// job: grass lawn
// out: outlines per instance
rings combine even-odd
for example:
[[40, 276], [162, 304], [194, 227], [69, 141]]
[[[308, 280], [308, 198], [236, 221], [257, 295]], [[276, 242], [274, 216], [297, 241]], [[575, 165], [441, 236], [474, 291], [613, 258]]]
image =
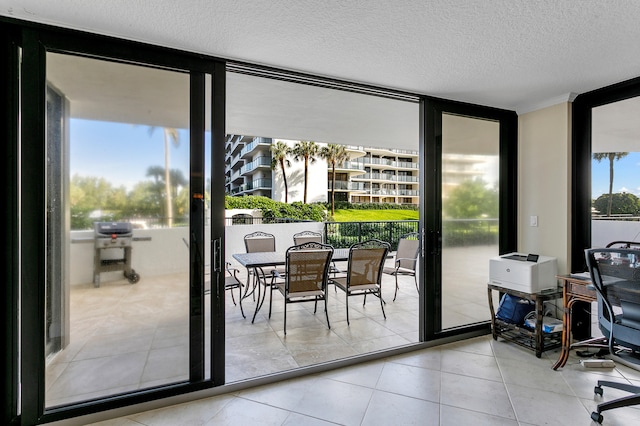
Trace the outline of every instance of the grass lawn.
[[341, 209], [339, 210], [335, 210], [334, 220], [338, 222], [361, 221], [376, 221], [399, 220], [419, 220], [419, 212], [412, 210], [389, 210], [391, 209], [376, 210]]

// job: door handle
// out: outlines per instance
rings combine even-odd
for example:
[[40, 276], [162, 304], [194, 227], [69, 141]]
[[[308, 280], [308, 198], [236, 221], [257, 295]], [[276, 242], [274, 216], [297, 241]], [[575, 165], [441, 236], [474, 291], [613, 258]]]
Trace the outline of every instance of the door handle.
[[221, 242], [221, 238], [218, 238], [214, 240], [213, 245], [213, 271], [217, 273], [222, 271], [222, 255]]

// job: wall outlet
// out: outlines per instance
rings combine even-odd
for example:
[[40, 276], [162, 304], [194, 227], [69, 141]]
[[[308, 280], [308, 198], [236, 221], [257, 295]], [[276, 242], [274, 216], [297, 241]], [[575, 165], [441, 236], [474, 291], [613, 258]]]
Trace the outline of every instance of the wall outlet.
[[538, 225], [538, 217], [537, 215], [534, 215], [530, 216], [530, 226], [533, 227], [537, 227]]

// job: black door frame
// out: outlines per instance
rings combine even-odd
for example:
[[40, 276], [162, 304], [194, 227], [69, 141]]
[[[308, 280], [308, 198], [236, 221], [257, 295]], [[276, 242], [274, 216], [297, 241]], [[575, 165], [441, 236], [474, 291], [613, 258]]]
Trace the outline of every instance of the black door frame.
[[[54, 31], [36, 26], [22, 28], [20, 38], [22, 53], [22, 91], [20, 111], [21, 131], [21, 168], [30, 172], [21, 174], [20, 215], [23, 226], [20, 231], [21, 249], [21, 390], [21, 424], [45, 423], [209, 388], [224, 384], [224, 278], [220, 269], [212, 270], [212, 311], [211, 342], [217, 346], [211, 350], [212, 379], [205, 379], [204, 340], [204, 234], [204, 208], [205, 76], [210, 74], [212, 83], [211, 123], [223, 126], [212, 133], [212, 141], [217, 148], [212, 149], [212, 158], [218, 159], [224, 145], [224, 104], [220, 105], [220, 98], [224, 99], [224, 62], [163, 48], [66, 30]], [[190, 74], [190, 140], [191, 150], [190, 183], [192, 206], [190, 217], [190, 305], [189, 312], [190, 338], [189, 381], [63, 406], [45, 409], [44, 379], [45, 375], [44, 317], [45, 313], [44, 286], [46, 275], [45, 226], [41, 216], [45, 209], [46, 178], [45, 120], [46, 52], [76, 55], [166, 69]], [[212, 223], [212, 235], [224, 248], [224, 221], [217, 218]], [[223, 169], [212, 167], [212, 186], [224, 187]], [[216, 197], [214, 205], [223, 205]]]
[[18, 227], [19, 222], [18, 207], [19, 200], [18, 193], [19, 167], [18, 139], [19, 131], [19, 112], [20, 30], [18, 26], [0, 23], [0, 57], [5, 58], [0, 64], [0, 99], [6, 99], [6, 107], [1, 128], [4, 142], [0, 149], [3, 165], [0, 169], [0, 174], [5, 190], [3, 201], [4, 218], [6, 217], [4, 238], [2, 238], [2, 268], [5, 278], [5, 285], [1, 286], [2, 312], [2, 344], [5, 355], [2, 367], [4, 372], [2, 383], [2, 405], [0, 409], [0, 421], [5, 424], [11, 424], [18, 421], [18, 403], [19, 397], [18, 370], [20, 365], [18, 336], [19, 294], [18, 288], [19, 276], [19, 258], [13, 254], [18, 253], [19, 242]]
[[420, 332], [420, 340], [425, 341], [452, 336], [463, 332], [483, 331], [490, 332], [490, 321], [454, 329], [442, 330], [442, 275], [441, 271], [442, 229], [442, 175], [442, 115], [446, 113], [474, 118], [499, 121], [499, 250], [500, 254], [516, 251], [517, 241], [517, 114], [511, 111], [435, 98], [424, 97], [421, 103], [421, 131], [424, 148], [421, 152], [421, 162], [425, 166], [421, 168], [421, 221], [425, 221], [422, 227], [424, 234], [422, 274], [424, 278], [420, 284], [422, 299], [420, 319], [423, 326]]
[[633, 79], [582, 94], [576, 97], [573, 103], [572, 116], [572, 172], [571, 212], [573, 219], [571, 223], [571, 232], [572, 238], [570, 272], [582, 272], [586, 270], [586, 263], [584, 250], [591, 247], [591, 195], [592, 117], [592, 108], [640, 96], [640, 76]]

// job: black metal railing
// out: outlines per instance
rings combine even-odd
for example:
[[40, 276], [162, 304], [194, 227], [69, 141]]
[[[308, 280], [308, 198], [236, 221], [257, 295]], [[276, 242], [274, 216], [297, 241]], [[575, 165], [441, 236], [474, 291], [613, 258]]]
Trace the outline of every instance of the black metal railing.
[[240, 225], [270, 224], [286, 223], [311, 222], [310, 220], [306, 220], [291, 218], [272, 218], [254, 217], [250, 215], [239, 214], [229, 218], [225, 218], [225, 226]]
[[407, 233], [414, 232], [418, 232], [418, 220], [405, 220], [401, 221], [381, 221], [359, 222], [324, 222], [325, 241], [336, 248], [348, 248], [353, 244], [375, 238], [383, 241], [390, 242], [392, 250], [396, 250], [399, 237]]
[[[346, 248], [354, 244], [373, 238], [388, 242], [392, 245], [392, 250], [396, 250], [399, 237], [409, 232], [418, 232], [418, 220], [405, 220], [401, 221], [339, 222], [324, 222], [325, 241], [337, 248]], [[499, 221], [495, 217], [485, 219], [448, 219], [443, 221], [442, 240], [443, 247], [453, 247], [497, 244], [498, 240]]]

